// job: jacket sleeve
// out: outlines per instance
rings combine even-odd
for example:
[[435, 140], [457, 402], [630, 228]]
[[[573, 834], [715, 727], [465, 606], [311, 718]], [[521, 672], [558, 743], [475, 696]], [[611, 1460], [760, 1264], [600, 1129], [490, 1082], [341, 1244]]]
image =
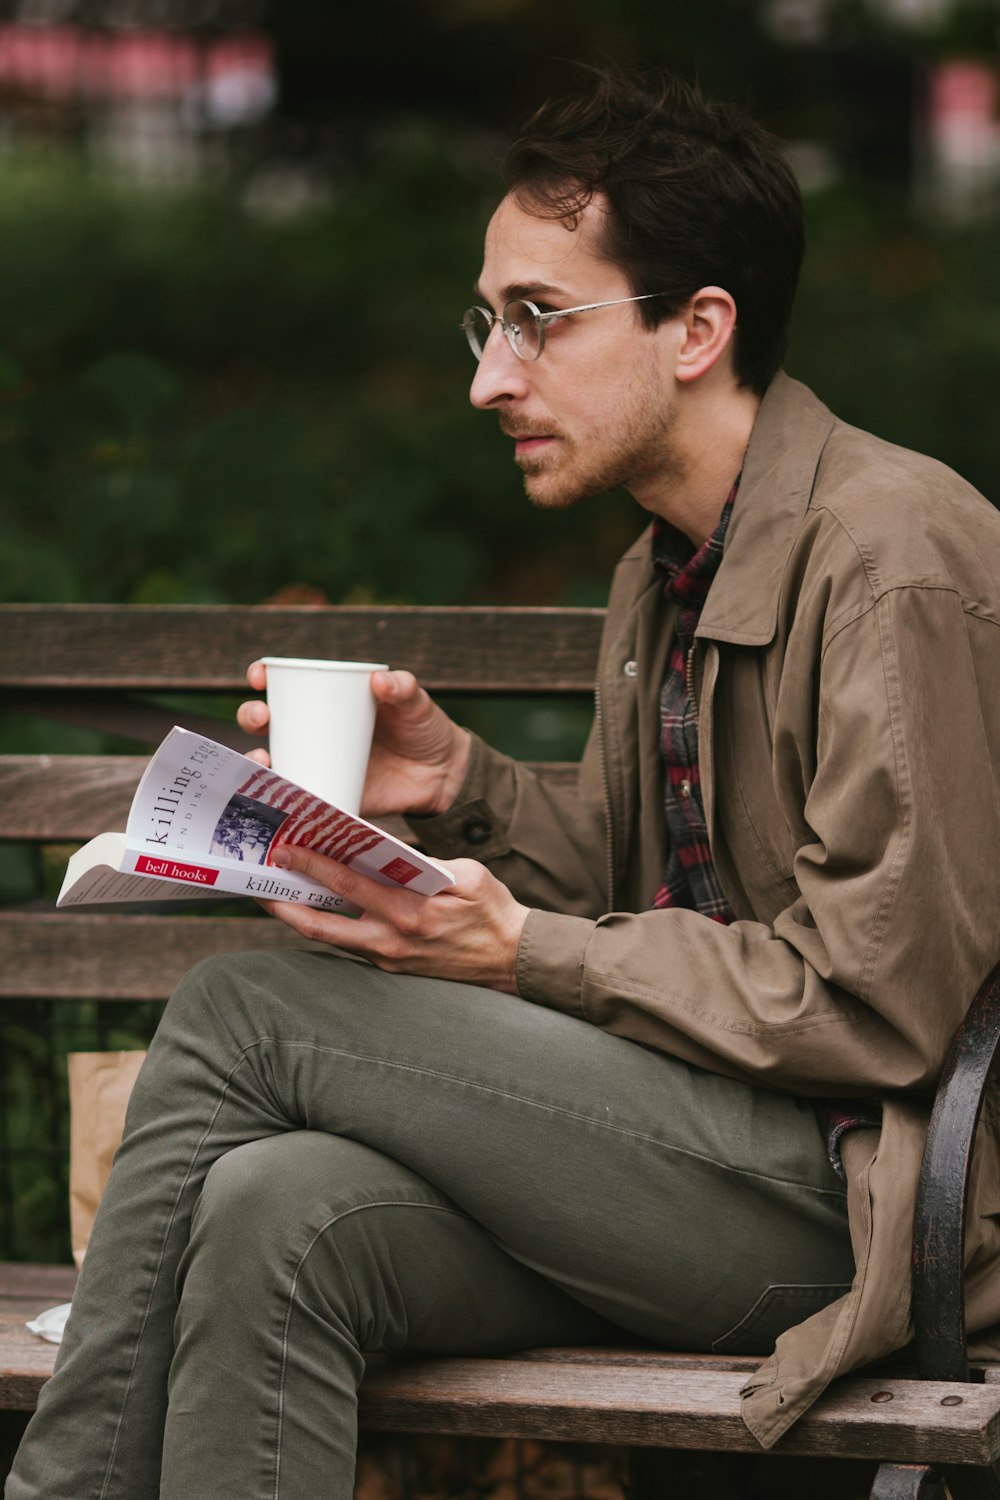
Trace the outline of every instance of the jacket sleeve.
[[607, 910], [607, 840], [596, 748], [592, 737], [583, 758], [575, 788], [542, 779], [527, 767], [494, 750], [474, 735], [470, 761], [463, 788], [447, 813], [427, 818], [410, 818], [410, 825], [427, 852], [441, 858], [474, 858], [488, 865], [522, 903], [548, 911], [595, 917]]
[[[532, 912], [517, 957], [521, 995], [707, 1068], [802, 1093], [857, 1093], [929, 1087], [939, 1071], [948, 1041], [1000, 945], [1000, 800], [998, 788], [1000, 621], [965, 608], [956, 591], [933, 584], [888, 588], [848, 623], [829, 630], [816, 672], [816, 644], [805, 645], [800, 663], [787, 658], [773, 731], [773, 788], [795, 851], [783, 906], [765, 920], [742, 919], [727, 927], [689, 910], [617, 912], [592, 920], [583, 913]], [[739, 811], [748, 828], [741, 858], [755, 860], [752, 802]]]

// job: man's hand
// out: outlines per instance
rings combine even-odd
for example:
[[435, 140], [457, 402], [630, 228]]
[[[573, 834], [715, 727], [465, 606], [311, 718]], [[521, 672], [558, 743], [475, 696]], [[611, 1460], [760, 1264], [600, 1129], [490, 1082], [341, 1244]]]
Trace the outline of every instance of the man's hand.
[[364, 912], [359, 919], [282, 902], [260, 902], [267, 910], [309, 940], [332, 945], [369, 960], [383, 970], [459, 981], [516, 994], [516, 959], [521, 933], [529, 909], [516, 901], [508, 889], [481, 864], [467, 859], [446, 862], [457, 884], [429, 898], [399, 887], [388, 887], [313, 851], [287, 845], [276, 856], [275, 865], [298, 871], [330, 889]]
[[[363, 817], [377, 817], [390, 813], [434, 814], [445, 811], [452, 804], [460, 788], [468, 762], [470, 741], [469, 732], [454, 723], [433, 701], [411, 673], [404, 671], [374, 672], [371, 687], [379, 705], [361, 809]], [[247, 733], [266, 734], [269, 718], [267, 704], [259, 699], [243, 703], [236, 714], [238, 723]], [[252, 663], [247, 674], [249, 683], [257, 692], [265, 689], [266, 669], [260, 661]], [[253, 758], [267, 765], [267, 752], [255, 749]]]

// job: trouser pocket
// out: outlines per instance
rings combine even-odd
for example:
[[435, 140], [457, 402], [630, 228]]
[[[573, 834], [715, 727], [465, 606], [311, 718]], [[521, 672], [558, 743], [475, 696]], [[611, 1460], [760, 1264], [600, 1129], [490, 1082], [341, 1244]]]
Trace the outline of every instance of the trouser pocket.
[[768, 1286], [757, 1298], [743, 1317], [711, 1345], [713, 1353], [749, 1354], [765, 1356], [771, 1352], [778, 1336], [788, 1328], [800, 1323], [816, 1312], [847, 1293], [850, 1283], [828, 1284], [776, 1284]]

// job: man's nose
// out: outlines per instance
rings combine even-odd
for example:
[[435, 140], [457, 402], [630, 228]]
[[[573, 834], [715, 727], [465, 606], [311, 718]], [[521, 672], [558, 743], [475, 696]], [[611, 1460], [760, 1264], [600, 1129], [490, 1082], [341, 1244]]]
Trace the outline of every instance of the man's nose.
[[498, 322], [489, 332], [470, 389], [470, 402], [478, 409], [488, 409], [505, 402], [523, 398], [528, 392], [528, 364], [514, 354]]

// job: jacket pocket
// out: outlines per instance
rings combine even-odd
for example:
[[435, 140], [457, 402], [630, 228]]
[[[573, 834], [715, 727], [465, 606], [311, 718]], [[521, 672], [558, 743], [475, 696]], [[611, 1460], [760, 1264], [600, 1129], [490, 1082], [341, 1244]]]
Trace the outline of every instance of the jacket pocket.
[[777, 1337], [787, 1329], [800, 1323], [850, 1290], [850, 1283], [835, 1284], [774, 1284], [764, 1290], [741, 1319], [711, 1345], [713, 1353], [748, 1354], [766, 1356], [772, 1352]]

